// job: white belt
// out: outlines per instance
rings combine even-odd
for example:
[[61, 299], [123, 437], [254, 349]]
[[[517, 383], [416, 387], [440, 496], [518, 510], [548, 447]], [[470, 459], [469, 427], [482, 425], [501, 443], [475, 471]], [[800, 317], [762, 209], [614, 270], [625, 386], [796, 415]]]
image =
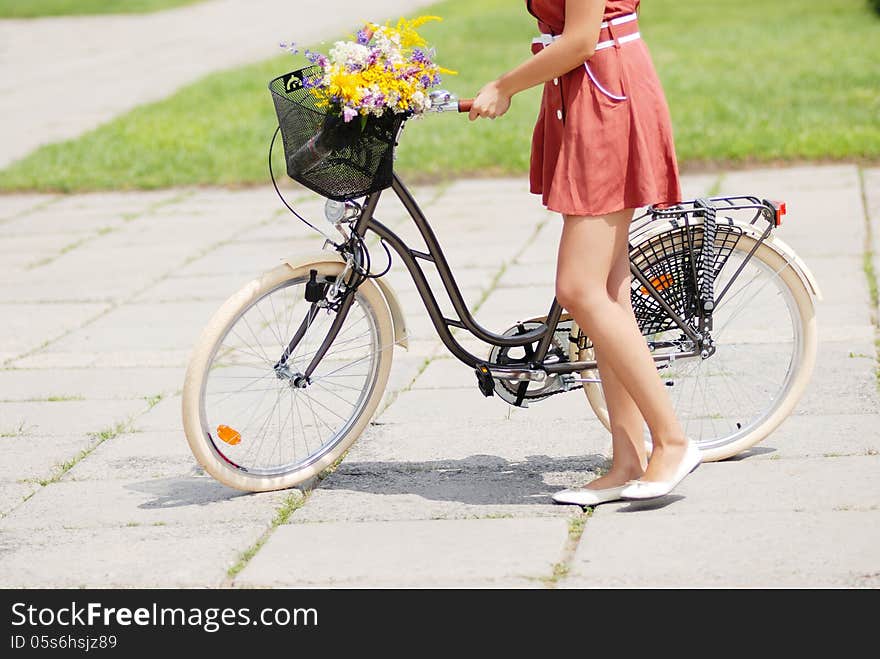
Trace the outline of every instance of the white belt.
[[[637, 20], [638, 16], [635, 12], [631, 14], [622, 16], [601, 23], [600, 29], [606, 28], [610, 25], [616, 26]], [[542, 33], [539, 37], [533, 38], [532, 44], [541, 44], [545, 47], [562, 36]], [[623, 44], [640, 38], [640, 33], [636, 32], [616, 39], [617, 43]], [[601, 50], [615, 45], [615, 39], [598, 42], [594, 50]]]
[[[620, 101], [628, 99], [626, 95], [617, 95], [608, 90], [599, 82], [590, 68], [588, 62], [584, 62], [584, 66], [586, 71], [592, 81], [600, 91], [611, 99]], [[611, 47], [617, 43], [622, 44], [636, 40], [640, 38], [640, 33], [636, 32], [619, 38], [598, 42], [595, 48], [596, 51]], [[634, 21], [639, 17], [635, 13], [622, 16], [601, 23], [600, 29], [606, 28], [610, 25], [618, 25]], [[553, 42], [562, 36], [542, 33], [540, 36], [532, 40], [532, 44], [542, 44], [545, 48]], [[557, 114], [562, 120], [561, 110]], [[558, 84], [558, 79], [554, 79], [554, 84]]]

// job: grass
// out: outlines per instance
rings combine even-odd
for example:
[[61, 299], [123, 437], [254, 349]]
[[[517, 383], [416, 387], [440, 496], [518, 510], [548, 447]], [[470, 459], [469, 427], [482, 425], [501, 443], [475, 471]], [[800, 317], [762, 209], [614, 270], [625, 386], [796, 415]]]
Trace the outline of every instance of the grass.
[[[876, 39], [880, 19], [863, 0], [831, 0], [806, 7], [798, 1], [654, 0], [643, 8], [640, 21], [671, 106], [678, 158], [683, 168], [811, 160], [880, 161], [880, 51]], [[284, 55], [265, 62], [208, 76], [162, 101], [139, 108], [75, 140], [43, 147], [0, 173], [0, 190], [74, 191], [145, 188], [206, 184], [235, 185], [267, 183], [266, 151], [276, 120], [266, 85], [270, 79], [302, 65], [305, 60]], [[431, 116], [409, 123], [398, 151], [397, 169], [409, 180], [436, 182], [453, 176], [522, 175], [528, 170], [530, 138], [538, 108], [539, 88], [518, 94], [508, 115], [496, 121], [469, 122], [456, 115]], [[444, 22], [425, 25], [423, 34], [437, 47], [439, 63], [461, 72], [443, 84], [463, 97], [474, 95], [482, 85], [529, 56], [529, 41], [536, 27], [519, 2], [447, 0], [424, 11], [444, 16]], [[314, 46], [326, 52], [328, 43]]]
[[204, 0], [0, 0], [0, 18], [31, 18], [51, 16], [84, 15], [134, 13], [148, 13], [203, 1]]
[[859, 167], [859, 182], [865, 232], [863, 255], [863, 270], [868, 285], [870, 305], [870, 319], [874, 329], [874, 345], [875, 351], [874, 360], [875, 382], [878, 392], [880, 392], [880, 284], [878, 284], [878, 274], [875, 269], [874, 264], [875, 253], [873, 248], [875, 239], [869, 209], [864, 170]]
[[245, 568], [250, 561], [268, 540], [274, 531], [280, 526], [287, 523], [293, 513], [305, 504], [309, 497], [310, 491], [302, 494], [289, 494], [284, 499], [269, 527], [251, 547], [241, 553], [235, 564], [228, 569], [227, 574], [228, 579], [232, 580]]
[[582, 537], [587, 521], [592, 515], [594, 507], [586, 507], [583, 512], [568, 520], [568, 536], [561, 560], [552, 566], [550, 575], [539, 579], [548, 588], [555, 588], [560, 581], [568, 576], [575, 552]]

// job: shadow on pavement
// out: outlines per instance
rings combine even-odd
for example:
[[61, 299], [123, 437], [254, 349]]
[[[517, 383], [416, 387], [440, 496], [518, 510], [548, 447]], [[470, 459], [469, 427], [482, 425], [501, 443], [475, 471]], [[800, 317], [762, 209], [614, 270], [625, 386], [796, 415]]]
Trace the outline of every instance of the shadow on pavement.
[[186, 476], [181, 476], [144, 481], [125, 486], [129, 489], [155, 496], [154, 500], [146, 502], [137, 507], [144, 509], [156, 509], [173, 508], [182, 506], [203, 505], [248, 495], [248, 493], [232, 489], [210, 478]]
[[631, 501], [626, 505], [618, 509], [616, 512], [621, 513], [628, 513], [661, 509], [669, 505], [685, 498], [683, 495], [674, 494], [670, 494], [665, 496], [654, 499], [642, 501]]
[[744, 460], [754, 456], [763, 455], [776, 452], [776, 448], [761, 446], [754, 446], [736, 455], [726, 459], [724, 462], [736, 462]]
[[528, 505], [545, 505], [551, 502], [549, 497], [555, 491], [586, 482], [593, 473], [606, 464], [606, 457], [600, 454], [557, 458], [541, 455], [528, 457], [524, 460], [512, 460], [490, 455], [474, 455], [464, 459], [420, 462], [373, 462], [345, 463], [335, 472], [321, 483], [321, 489], [344, 490], [386, 495], [397, 494], [414, 494], [430, 500], [458, 502], [477, 505], [509, 504]]

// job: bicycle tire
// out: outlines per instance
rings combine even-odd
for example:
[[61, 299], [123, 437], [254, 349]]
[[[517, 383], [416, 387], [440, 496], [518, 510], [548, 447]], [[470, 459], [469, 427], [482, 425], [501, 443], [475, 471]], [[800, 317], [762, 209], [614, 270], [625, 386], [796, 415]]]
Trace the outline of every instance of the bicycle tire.
[[[287, 264], [281, 265], [253, 280], [226, 301], [212, 317], [195, 346], [187, 367], [182, 396], [183, 427], [192, 453], [208, 474], [220, 482], [236, 489], [252, 492], [278, 490], [297, 486], [318, 475], [342, 457], [365, 429], [382, 399], [388, 379], [393, 356], [394, 335], [391, 315], [383, 295], [371, 280], [364, 281], [356, 291], [356, 302], [375, 320], [370, 331], [377, 358], [365, 387], [365, 398], [357, 406], [343, 432], [329, 447], [321, 446], [305, 458], [301, 465], [284, 473], [260, 473], [245, 469], [231, 461], [223, 451], [228, 449], [215, 439], [205, 406], [206, 379], [221, 345], [233, 327], [244, 314], [273, 292], [308, 280], [310, 270], [316, 270], [319, 278], [340, 276], [345, 266], [342, 262], [326, 261], [307, 264], [294, 268]], [[270, 379], [275, 375], [270, 371], [265, 377]], [[321, 426], [315, 421], [316, 431]]]

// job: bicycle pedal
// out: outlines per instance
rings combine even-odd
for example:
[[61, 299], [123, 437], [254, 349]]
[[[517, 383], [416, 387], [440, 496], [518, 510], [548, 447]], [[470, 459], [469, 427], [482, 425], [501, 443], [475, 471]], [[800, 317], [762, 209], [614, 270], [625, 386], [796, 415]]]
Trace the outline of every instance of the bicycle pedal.
[[478, 364], [475, 369], [475, 373], [477, 377], [479, 389], [485, 397], [490, 397], [494, 395], [495, 384], [494, 379], [487, 365], [485, 364]]

